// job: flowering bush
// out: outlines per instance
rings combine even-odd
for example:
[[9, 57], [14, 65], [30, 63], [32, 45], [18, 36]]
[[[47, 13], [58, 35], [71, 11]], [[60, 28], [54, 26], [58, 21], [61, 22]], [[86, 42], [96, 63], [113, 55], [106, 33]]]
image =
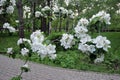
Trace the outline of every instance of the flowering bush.
[[16, 32], [15, 28], [13, 27], [8, 23], [4, 23], [3, 26], [4, 29], [8, 29], [10, 33], [12, 33]]
[[61, 45], [62, 46], [66, 49], [71, 48], [73, 44], [74, 45], [75, 44], [74, 37], [73, 35], [69, 34], [63, 34], [61, 41], [60, 39]]
[[7, 14], [12, 14], [14, 10], [14, 6], [16, 5], [16, 1], [14, 0], [0, 0], [0, 14], [4, 14], [9, 13]]

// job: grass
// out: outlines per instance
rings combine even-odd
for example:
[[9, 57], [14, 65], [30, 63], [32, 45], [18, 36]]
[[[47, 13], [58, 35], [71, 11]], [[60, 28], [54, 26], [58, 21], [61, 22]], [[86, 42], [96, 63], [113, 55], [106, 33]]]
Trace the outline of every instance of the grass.
[[[33, 54], [31, 58], [28, 60], [33, 61], [39, 63], [46, 64], [51, 66], [55, 66], [60, 67], [74, 69], [88, 71], [102, 72], [111, 73], [116, 73], [120, 74], [120, 32], [105, 32], [101, 33], [101, 35], [106, 36], [111, 42], [111, 48], [109, 50], [108, 54], [105, 55], [105, 61], [103, 63], [99, 64], [93, 64], [88, 61], [90, 61], [87, 55], [86, 55], [82, 53], [78, 50], [77, 49], [77, 45], [76, 48], [68, 49], [70, 50], [65, 50], [60, 47], [61, 49], [60, 51], [59, 48], [56, 54], [58, 55], [56, 59], [55, 60], [51, 60], [47, 58], [46, 58], [43, 60], [39, 59], [41, 58], [36, 55], [38, 54]], [[12, 47], [17, 50], [19, 49], [17, 45], [16, 46], [17, 41], [19, 38], [17, 34], [13, 34], [13, 36], [9, 36], [6, 34], [0, 34], [0, 52], [5, 52], [8, 47]], [[23, 59], [18, 53], [17, 58], [19, 58]], [[28, 39], [30, 33], [27, 33], [26, 36]], [[95, 34], [97, 33], [93, 34], [95, 36], [98, 34]]]

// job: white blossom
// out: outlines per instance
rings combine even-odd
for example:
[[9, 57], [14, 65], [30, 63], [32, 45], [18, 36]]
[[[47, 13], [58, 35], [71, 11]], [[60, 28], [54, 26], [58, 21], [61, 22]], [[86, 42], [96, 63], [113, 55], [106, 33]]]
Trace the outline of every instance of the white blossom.
[[56, 46], [51, 44], [50, 43], [47, 47], [48, 54], [52, 54], [56, 53], [56, 49], [55, 51]]
[[40, 10], [44, 12], [46, 11], [50, 11], [51, 10], [49, 6], [46, 6]]
[[17, 42], [17, 45], [23, 44], [25, 42], [29, 43], [29, 45], [31, 45], [31, 41], [28, 39], [24, 38], [20, 38]]
[[4, 6], [2, 5], [7, 1], [5, 0], [0, 0], [0, 6]]
[[13, 54], [13, 48], [8, 48], [7, 51], [8, 54]]
[[39, 31], [41, 30], [37, 30], [31, 34], [30, 39], [33, 41], [31, 42], [42, 43], [44, 41], [44, 37], [43, 32]]
[[16, 32], [16, 29], [11, 26], [10, 26], [6, 29], [9, 29], [10, 32]]
[[95, 43], [97, 48], [103, 48], [103, 50], [108, 51], [108, 48], [112, 47], [110, 45], [111, 42], [109, 40], [108, 41], [106, 37], [98, 36], [94, 39], [93, 38], [93, 43]]
[[87, 35], [81, 36], [80, 42], [84, 44], [84, 43], [89, 42], [92, 40], [90, 35], [86, 34]]
[[35, 13], [35, 17], [37, 17], [37, 18], [43, 15], [42, 14], [40, 11], [36, 11]]
[[21, 54], [24, 56], [28, 55], [29, 51], [27, 48], [22, 48], [21, 50]]
[[66, 49], [71, 48], [73, 44], [74, 46], [75, 43], [73, 35], [69, 34], [63, 34], [61, 41], [60, 39], [61, 45], [62, 46]]
[[28, 68], [28, 64], [27, 63], [22, 66], [22, 67], [27, 68]]
[[11, 25], [8, 23], [4, 23], [3, 26], [3, 28], [7, 28]]
[[64, 1], [67, 6], [68, 6], [71, 0], [66, 0]]
[[78, 26], [74, 28], [75, 30], [75, 35], [77, 38], [81, 38], [81, 37], [85, 36], [88, 31], [89, 30], [85, 27], [82, 26]]
[[86, 18], [81, 18], [78, 23], [77, 26], [86, 26], [84, 27], [88, 26], [89, 22]]
[[8, 6], [6, 12], [10, 14], [13, 13], [14, 9], [14, 7], [13, 6], [9, 6], [9, 8]]
[[110, 14], [109, 14], [104, 11], [101, 11], [99, 12], [95, 15], [92, 16], [92, 18], [90, 18], [90, 22], [91, 21], [98, 17], [100, 22], [104, 22], [109, 25], [110, 23], [111, 25], [110, 20], [111, 19]]
[[10, 1], [14, 7], [16, 4], [16, 0], [10, 0]]
[[94, 62], [95, 63], [100, 63], [104, 61], [104, 55], [103, 53], [100, 57], [95, 59]]

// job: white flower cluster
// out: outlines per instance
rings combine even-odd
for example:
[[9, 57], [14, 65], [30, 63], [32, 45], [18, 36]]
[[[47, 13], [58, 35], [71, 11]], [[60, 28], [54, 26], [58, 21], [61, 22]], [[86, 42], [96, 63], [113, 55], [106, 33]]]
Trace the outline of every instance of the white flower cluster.
[[101, 36], [97, 36], [94, 40], [93, 38], [93, 43], [95, 44], [96, 48], [101, 49], [102, 49], [107, 52], [109, 50], [107, 49], [111, 47], [110, 44], [111, 42], [105, 37]]
[[21, 53], [23, 56], [27, 56], [29, 52], [29, 49], [25, 48], [23, 48], [21, 49]]
[[40, 9], [40, 11], [36, 11], [35, 13], [35, 17], [38, 18], [41, 16], [46, 18], [47, 16], [47, 12], [52, 10], [51, 9], [49, 6], [45, 6], [44, 8], [39, 7]]
[[94, 63], [100, 63], [104, 61], [104, 54], [102, 54], [102, 55], [94, 60]]
[[38, 30], [34, 32], [33, 32], [30, 37], [31, 41], [32, 41], [31, 48], [33, 52], [37, 52], [41, 57], [42, 59], [46, 56], [50, 57], [50, 59], [55, 59], [56, 57], [56, 53], [55, 55], [56, 51], [56, 49], [55, 51], [56, 46], [51, 44], [47, 45], [45, 45], [43, 44], [44, 38], [44, 37], [43, 33], [39, 30]]
[[16, 32], [15, 28], [14, 28], [8, 23], [4, 23], [3, 26], [4, 29], [8, 29], [10, 33], [11, 32]]
[[35, 17], [37, 17], [37, 18], [41, 16], [43, 16], [43, 15], [40, 11], [36, 11], [35, 13]]
[[[108, 52], [108, 48], [110, 48], [110, 42], [106, 37], [100, 36], [95, 37], [97, 38], [92, 39], [90, 35], [87, 34], [88, 31], [87, 26], [89, 25], [89, 21], [85, 18], [81, 18], [83, 19], [80, 19], [76, 27], [75, 28], [75, 35], [79, 40], [80, 38], [80, 42], [78, 48], [78, 49], [84, 53], [88, 54], [88, 55], [92, 54], [96, 54], [97, 55], [99, 50], [100, 51], [101, 51], [100, 53], [103, 54], [101, 53], [102, 52], [105, 53], [103, 52]], [[99, 63], [103, 61], [104, 61], [104, 56], [102, 56], [100, 57], [95, 59], [94, 63]]]
[[116, 11], [116, 14], [120, 14], [120, 9]]
[[52, 9], [54, 14], [61, 15], [59, 14], [63, 15], [61, 14], [65, 15], [69, 15], [70, 18], [75, 18], [76, 15], [75, 14], [72, 10], [68, 10], [63, 7], [59, 7], [56, 5], [54, 5]]
[[87, 54], [92, 53], [96, 50], [94, 45], [91, 44], [91, 45], [80, 43], [79, 42], [79, 46], [78, 49], [82, 51], [82, 52]]
[[[21, 38], [17, 41], [17, 45], [21, 46], [19, 45], [21, 44], [25, 44], [26, 41], [29, 45], [31, 47], [29, 48], [33, 51], [31, 52], [34, 52], [41, 56], [41, 60], [42, 59], [47, 56], [51, 59], [55, 59], [57, 55], [55, 54], [56, 52], [55, 47], [56, 49], [56, 46], [51, 44], [47, 45], [43, 44], [44, 38], [43, 32], [39, 31], [41, 30], [37, 30], [31, 34], [30, 39], [30, 40], [25, 38]], [[21, 49], [21, 53], [23, 56], [27, 56], [30, 50], [25, 47], [27, 46], [25, 46]]]
[[13, 54], [13, 48], [8, 48], [7, 51], [8, 54]]
[[30, 7], [26, 6], [23, 6], [23, 11], [24, 9], [23, 14], [23, 18], [30, 18], [31, 14], [31, 10]]
[[[16, 5], [16, 1], [14, 0], [10, 0], [9, 2], [6, 0], [0, 0], [0, 14], [9, 13], [7, 14], [12, 14], [14, 10], [14, 6]], [[10, 3], [8, 4], [6, 5], [6, 3]], [[7, 7], [4, 7], [2, 6], [6, 6]]]
[[[85, 42], [82, 42], [80, 39], [81, 43], [79, 43], [79, 47], [77, 48], [82, 51], [83, 53], [87, 53], [88, 54], [88, 53], [95, 53], [95, 51], [97, 51], [98, 49], [101, 49], [104, 50], [105, 52], [108, 52], [108, 48], [112, 47], [110, 46], [110, 41], [106, 37], [103, 37], [103, 36], [97, 36], [95, 39], [87, 39], [86, 37]], [[87, 42], [91, 43], [91, 44], [87, 44]], [[85, 42], [86, 42], [86, 43]]]
[[73, 35], [69, 34], [63, 34], [62, 37], [61, 41], [60, 39], [61, 45], [62, 46], [66, 49], [73, 47], [71, 46], [75, 44], [74, 37]]
[[116, 4], [119, 9], [116, 11], [116, 14], [120, 14], [120, 3], [119, 3], [117, 4]]
[[75, 30], [75, 35], [77, 38], [81, 38], [85, 36], [86, 36], [86, 34], [88, 31], [87, 26], [89, 23], [89, 21], [85, 18], [81, 18], [78, 23], [76, 27], [74, 28]]
[[31, 45], [31, 41], [28, 39], [24, 38], [20, 38], [17, 42], [18, 47], [20, 44], [24, 44], [26, 42], [30, 44], [28, 45]]
[[68, 6], [71, 0], [66, 0], [64, 1], [67, 6]]
[[92, 22], [94, 19], [99, 18], [100, 23], [101, 22], [104, 22], [109, 25], [110, 23], [111, 25], [110, 21], [111, 17], [110, 18], [110, 14], [109, 14], [104, 11], [101, 11], [99, 12], [95, 15], [92, 16], [92, 18], [90, 18], [90, 22]]
[[48, 6], [46, 6], [40, 10], [43, 12], [48, 11], [49, 11], [52, 9]]

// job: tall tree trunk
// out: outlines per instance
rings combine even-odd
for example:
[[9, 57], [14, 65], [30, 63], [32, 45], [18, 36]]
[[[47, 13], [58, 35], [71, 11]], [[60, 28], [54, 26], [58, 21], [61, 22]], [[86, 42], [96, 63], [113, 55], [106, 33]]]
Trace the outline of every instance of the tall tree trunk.
[[23, 9], [22, 0], [18, 0], [17, 3], [18, 12], [19, 24], [19, 36], [20, 38], [24, 38], [24, 27], [23, 14]]
[[33, 31], [37, 30], [36, 29], [36, 24], [35, 26], [36, 19], [35, 18], [35, 14], [36, 8], [35, 10], [36, 6], [36, 2], [32, 2], [32, 9], [33, 7], [32, 12], [33, 22], [32, 20], [33, 26]]

